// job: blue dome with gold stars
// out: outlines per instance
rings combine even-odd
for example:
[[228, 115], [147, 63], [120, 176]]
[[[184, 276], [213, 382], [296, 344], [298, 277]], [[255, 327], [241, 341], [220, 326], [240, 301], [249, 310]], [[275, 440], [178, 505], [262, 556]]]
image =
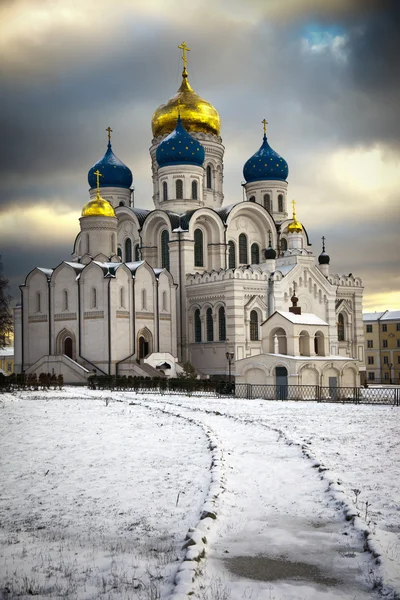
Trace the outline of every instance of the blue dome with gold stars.
[[286, 181], [288, 174], [288, 164], [283, 158], [270, 147], [267, 140], [266, 134], [264, 134], [262, 146], [260, 148], [245, 164], [243, 170], [244, 177], [247, 183], [255, 181], [270, 180], [277, 180]]
[[116, 157], [112, 150], [111, 142], [109, 141], [105, 155], [97, 162], [92, 166], [88, 173], [88, 181], [91, 189], [96, 187], [96, 180], [95, 171], [99, 170], [102, 176], [100, 182], [100, 187], [116, 187], [129, 189], [131, 187], [133, 180], [132, 171], [121, 161]]
[[205, 158], [205, 151], [203, 146], [187, 132], [182, 123], [180, 116], [178, 116], [176, 127], [159, 145], [156, 152], [156, 157], [159, 167], [188, 164], [198, 166], [202, 166]]

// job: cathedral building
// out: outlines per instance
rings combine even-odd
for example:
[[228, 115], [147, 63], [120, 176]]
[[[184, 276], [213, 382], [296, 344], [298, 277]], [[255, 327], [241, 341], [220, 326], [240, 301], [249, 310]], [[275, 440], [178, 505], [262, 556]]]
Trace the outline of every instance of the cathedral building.
[[84, 382], [90, 373], [135, 375], [176, 374], [183, 362], [190, 361], [201, 375], [226, 378], [229, 360], [235, 380], [250, 383], [277, 383], [358, 386], [361, 371], [365, 370], [362, 307], [363, 286], [359, 277], [330, 274], [330, 258], [323, 247], [318, 257], [313, 254], [305, 227], [297, 219], [295, 203], [288, 200], [288, 163], [271, 146], [266, 134], [266, 120], [260, 147], [244, 164], [244, 201], [232, 204], [225, 201], [223, 186], [224, 151], [218, 111], [191, 88], [186, 65], [186, 43], [181, 44], [183, 63], [182, 84], [174, 96], [156, 109], [152, 119], [151, 160], [154, 210], [140, 209], [133, 195], [133, 172], [114, 154], [109, 127], [107, 152], [88, 172], [89, 200], [83, 207], [79, 232], [73, 245], [72, 257], [55, 268], [34, 268], [21, 287], [21, 302], [15, 311], [15, 371], [63, 373], [66, 382]]

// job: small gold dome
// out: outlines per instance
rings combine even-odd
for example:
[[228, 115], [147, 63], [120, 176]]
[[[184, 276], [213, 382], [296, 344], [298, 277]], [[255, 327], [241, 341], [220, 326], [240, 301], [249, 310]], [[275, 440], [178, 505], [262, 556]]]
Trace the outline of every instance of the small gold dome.
[[111, 217], [116, 217], [115, 212], [113, 206], [106, 200], [101, 197], [99, 193], [98, 193], [95, 199], [90, 201], [83, 207], [82, 212], [82, 217], [94, 216]]
[[189, 82], [186, 70], [184, 68], [182, 83], [176, 95], [169, 99], [167, 103], [159, 106], [154, 113], [152, 119], [152, 128], [153, 136], [156, 137], [171, 133], [176, 127], [178, 112], [178, 107], [183, 125], [188, 132], [200, 132], [209, 133], [219, 136], [220, 132], [220, 118], [216, 109], [209, 103], [194, 92]]
[[301, 223], [296, 220], [293, 221], [293, 222], [288, 225], [288, 232], [291, 233], [298, 233], [303, 231], [303, 228]]

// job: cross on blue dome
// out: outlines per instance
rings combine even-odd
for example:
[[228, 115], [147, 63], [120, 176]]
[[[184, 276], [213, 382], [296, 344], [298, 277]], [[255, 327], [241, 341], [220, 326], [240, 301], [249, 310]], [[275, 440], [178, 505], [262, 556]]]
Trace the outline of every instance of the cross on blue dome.
[[177, 124], [175, 128], [159, 145], [156, 152], [156, 157], [159, 167], [188, 164], [198, 166], [202, 166], [205, 158], [205, 151], [203, 146], [193, 137], [187, 132], [182, 123], [180, 116], [178, 114]]
[[88, 181], [91, 189], [96, 187], [96, 176], [94, 175], [95, 171], [99, 170], [102, 176], [101, 187], [116, 187], [129, 189], [131, 187], [133, 180], [132, 172], [121, 160], [116, 157], [112, 150], [111, 142], [109, 141], [107, 146], [107, 150], [103, 157], [91, 167], [88, 173]]
[[277, 180], [286, 181], [289, 172], [287, 162], [276, 152], [269, 146], [266, 135], [264, 132], [262, 147], [245, 163], [243, 170], [243, 174], [247, 183], [255, 181], [270, 180]]

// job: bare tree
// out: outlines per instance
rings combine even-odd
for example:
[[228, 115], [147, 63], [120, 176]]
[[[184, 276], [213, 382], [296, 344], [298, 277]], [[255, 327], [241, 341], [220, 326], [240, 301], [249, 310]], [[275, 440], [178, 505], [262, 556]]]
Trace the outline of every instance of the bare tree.
[[0, 348], [4, 347], [7, 338], [12, 329], [13, 322], [10, 307], [10, 302], [11, 298], [8, 292], [8, 279], [4, 276], [3, 272], [3, 268], [0, 255]]

